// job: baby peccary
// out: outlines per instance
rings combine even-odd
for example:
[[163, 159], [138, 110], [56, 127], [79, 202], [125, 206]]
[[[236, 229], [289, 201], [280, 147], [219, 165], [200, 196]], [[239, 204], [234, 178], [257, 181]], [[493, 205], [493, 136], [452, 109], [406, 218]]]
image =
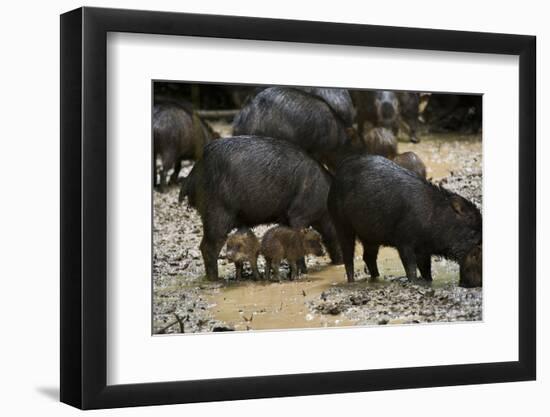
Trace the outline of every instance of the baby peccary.
[[236, 279], [240, 280], [242, 275], [243, 265], [244, 262], [249, 262], [253, 273], [253, 277], [256, 281], [260, 278], [257, 266], [257, 260], [260, 250], [260, 243], [254, 233], [249, 228], [242, 228], [230, 235], [227, 241], [226, 255], [229, 262], [235, 263], [236, 271]]
[[394, 161], [396, 163], [402, 167], [411, 171], [423, 178], [426, 178], [426, 167], [422, 160], [418, 156], [415, 152], [405, 152], [395, 156]]
[[319, 234], [313, 230], [309, 229], [299, 231], [285, 226], [277, 226], [267, 231], [262, 240], [261, 245], [261, 252], [266, 261], [265, 274], [265, 278], [269, 281], [272, 267], [274, 274], [274, 278], [279, 280], [279, 269], [281, 260], [286, 259], [290, 267], [290, 280], [297, 278], [298, 270], [297, 263], [302, 260], [308, 254], [313, 254], [321, 257], [324, 253]]
[[366, 148], [368, 153], [374, 155], [379, 155], [392, 160], [397, 154], [397, 140], [394, 134], [390, 129], [383, 127], [378, 127], [370, 130], [365, 139]]
[[476, 245], [473, 249], [468, 252], [460, 266], [460, 274], [459, 285], [462, 287], [482, 287], [482, 249], [481, 245]]

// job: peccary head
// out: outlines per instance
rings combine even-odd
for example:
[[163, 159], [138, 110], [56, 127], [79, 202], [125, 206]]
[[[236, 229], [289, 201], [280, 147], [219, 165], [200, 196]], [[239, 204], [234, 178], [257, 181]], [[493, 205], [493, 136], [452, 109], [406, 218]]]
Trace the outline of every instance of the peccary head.
[[438, 225], [437, 229], [439, 244], [445, 254], [452, 259], [461, 262], [474, 246], [482, 244], [482, 217], [480, 211], [473, 203], [462, 197], [456, 194], [440, 188], [444, 196], [444, 200], [436, 211], [436, 218], [432, 219]]
[[315, 231], [311, 229], [307, 229], [300, 232], [302, 233], [305, 251], [308, 254], [312, 254], [316, 256], [323, 256], [324, 252], [323, 247], [321, 241], [321, 236]]
[[259, 242], [251, 230], [240, 230], [230, 235], [227, 241], [226, 256], [228, 261], [233, 262], [233, 263], [246, 261], [257, 256], [260, 246]]
[[459, 285], [462, 287], [482, 287], [482, 245], [476, 245], [471, 249], [460, 263], [460, 276]]
[[374, 102], [377, 116], [379, 123], [383, 124], [393, 122], [397, 118], [399, 110], [399, 104], [397, 96], [392, 92], [385, 91], [377, 93], [377, 94]]

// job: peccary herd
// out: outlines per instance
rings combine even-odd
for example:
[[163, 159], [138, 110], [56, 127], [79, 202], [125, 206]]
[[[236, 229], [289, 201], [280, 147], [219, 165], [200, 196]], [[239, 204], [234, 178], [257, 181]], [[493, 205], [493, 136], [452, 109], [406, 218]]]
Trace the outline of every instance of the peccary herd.
[[[460, 267], [459, 286], [482, 286], [482, 218], [479, 209], [470, 201], [426, 180], [426, 166], [414, 152], [398, 153], [397, 132], [401, 129], [412, 142], [418, 142], [417, 130], [423, 96], [416, 93], [372, 92], [349, 92], [345, 89], [270, 87], [255, 90], [233, 121], [233, 137], [220, 138], [188, 105], [170, 102], [156, 103], [153, 112], [153, 125], [155, 164], [154, 183], [162, 191], [168, 182], [177, 182], [182, 159], [192, 159], [196, 161], [189, 175], [180, 180], [179, 202], [187, 198], [190, 206], [196, 209], [202, 220], [203, 236], [200, 246], [208, 279], [218, 280], [218, 256], [227, 241], [227, 260], [235, 264], [237, 280], [241, 278], [244, 264], [249, 262], [254, 280], [261, 277], [257, 264], [258, 255], [265, 257], [264, 277], [278, 279], [281, 260], [286, 260], [290, 268], [290, 278], [295, 279], [306, 270], [305, 256], [323, 256], [323, 245], [334, 265], [344, 263], [348, 283], [355, 280], [354, 257], [356, 240], [362, 244], [366, 273], [372, 278], [378, 277], [377, 255], [380, 245], [397, 248], [408, 280], [417, 280], [417, 269], [423, 281], [432, 281], [431, 257], [438, 256], [456, 261]], [[260, 242], [251, 229], [262, 224], [278, 224], [266, 232]], [[368, 120], [372, 128], [365, 135], [364, 126]], [[169, 181], [166, 174], [173, 169]]]

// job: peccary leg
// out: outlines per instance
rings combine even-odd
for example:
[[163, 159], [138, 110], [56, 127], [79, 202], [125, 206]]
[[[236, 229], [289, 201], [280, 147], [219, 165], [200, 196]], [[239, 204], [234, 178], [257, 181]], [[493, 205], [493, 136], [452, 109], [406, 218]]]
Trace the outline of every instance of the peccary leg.
[[407, 246], [397, 248], [408, 279], [411, 283], [412, 281], [416, 280], [417, 276], [416, 269], [416, 259], [413, 247]]
[[307, 267], [305, 259], [305, 257], [301, 257], [303, 258], [298, 259], [297, 263], [298, 269], [299, 274], [307, 274]]
[[181, 163], [182, 163], [181, 159], [178, 159], [175, 163], [174, 167], [174, 171], [171, 176], [170, 179], [169, 184], [173, 185], [178, 183], [178, 177], [181, 170]]
[[416, 257], [418, 268], [423, 279], [428, 281], [432, 281], [431, 258], [430, 254], [426, 254], [418, 251], [416, 253]]
[[172, 153], [168, 152], [163, 152], [161, 158], [160, 176], [160, 180], [159, 191], [162, 192], [167, 192], [167, 181], [168, 173], [175, 163], [174, 157], [173, 157]]
[[278, 259], [273, 259], [272, 261], [273, 275], [274, 279], [278, 281], [280, 280], [280, 260]]
[[365, 272], [368, 272], [373, 279], [379, 277], [379, 272], [377, 266], [377, 257], [379, 249], [379, 245], [369, 245], [362, 242], [363, 248], [363, 259], [365, 263]]
[[330, 256], [332, 263], [336, 265], [342, 264], [346, 260], [343, 260], [343, 248], [341, 248], [342, 243], [335, 227], [328, 214], [327, 214], [318, 222], [312, 224], [312, 227], [320, 233], [322, 238], [322, 241]]
[[160, 177], [159, 180], [160, 180], [159, 185], [159, 191], [161, 192], [165, 192], [166, 190], [166, 183], [167, 171], [163, 165], [160, 169], [159, 176]]
[[271, 271], [272, 263], [270, 258], [265, 258], [265, 269], [264, 271], [265, 279], [269, 281], [271, 277]]
[[226, 240], [227, 235], [233, 226], [232, 222], [222, 210], [215, 210], [212, 206], [209, 211], [209, 215], [207, 219], [203, 219], [203, 225], [204, 235], [200, 245], [200, 249], [203, 257], [207, 279], [212, 280], [218, 280], [218, 269], [217, 260], [220, 252]]
[[157, 177], [157, 165], [156, 167], [157, 159], [157, 153], [154, 153], [153, 157], [152, 176], [153, 183], [153, 187], [156, 188], [158, 184]]
[[[293, 216], [291, 213], [290, 217], [291, 219], [289, 222], [289, 226], [293, 228], [298, 230], [308, 226], [306, 219], [302, 217], [299, 215]], [[307, 268], [305, 260], [305, 258], [300, 258], [297, 263], [299, 270], [300, 273], [307, 273]]]
[[236, 272], [236, 280], [241, 280], [242, 276], [243, 264], [242, 262], [235, 262]]
[[225, 241], [225, 237], [212, 240], [203, 237], [200, 245], [200, 249], [202, 254], [205, 266], [205, 270], [207, 279], [214, 281], [218, 279], [218, 269], [217, 262], [218, 256]]
[[250, 263], [253, 274], [253, 279], [255, 280], [259, 280], [260, 278], [260, 276], [257, 265], [257, 258], [252, 258], [251, 260], [250, 258]]
[[297, 262], [295, 261], [289, 261], [290, 273], [290, 280], [295, 280], [297, 277], [298, 273], [298, 269]]
[[341, 249], [346, 272], [347, 280], [349, 282], [354, 282], [354, 260], [355, 238], [355, 234], [352, 228], [346, 225], [342, 224], [337, 224], [336, 227], [337, 234]]

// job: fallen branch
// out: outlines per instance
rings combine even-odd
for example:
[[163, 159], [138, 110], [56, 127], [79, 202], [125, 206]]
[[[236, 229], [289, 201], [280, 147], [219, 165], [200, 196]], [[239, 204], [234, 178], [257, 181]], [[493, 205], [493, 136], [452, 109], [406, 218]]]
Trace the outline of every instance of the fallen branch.
[[182, 320], [174, 311], [174, 316], [176, 317], [176, 321], [174, 321], [162, 328], [156, 333], [159, 334], [164, 334], [168, 329], [176, 324], [179, 324], [181, 333], [185, 333], [184, 328], [184, 322], [189, 320], [189, 316], [187, 315], [184, 320]]
[[180, 329], [181, 333], [185, 333], [184, 326], [184, 322], [174, 311], [174, 317], [175, 315], [176, 319], [180, 326]]
[[168, 329], [174, 325], [179, 323], [178, 322], [177, 320], [160, 329], [157, 333], [158, 334], [164, 334], [166, 331]]

